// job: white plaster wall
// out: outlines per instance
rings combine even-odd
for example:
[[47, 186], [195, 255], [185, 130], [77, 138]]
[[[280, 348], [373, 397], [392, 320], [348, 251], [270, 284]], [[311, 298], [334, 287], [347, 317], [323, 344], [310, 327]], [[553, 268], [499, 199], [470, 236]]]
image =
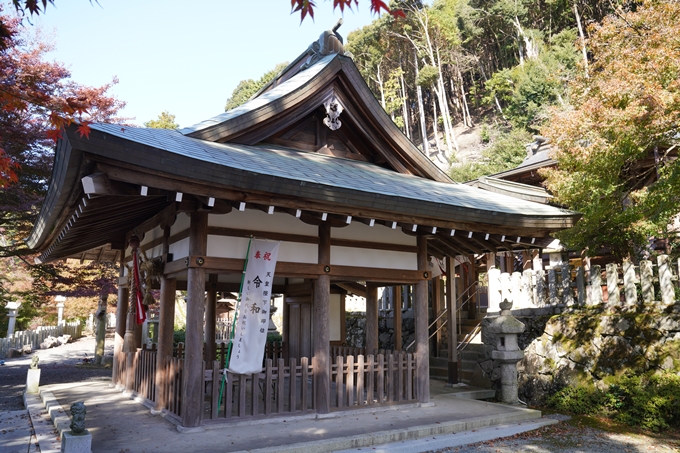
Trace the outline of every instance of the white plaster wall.
[[404, 234], [400, 228], [393, 229], [382, 225], [377, 224], [372, 227], [360, 222], [353, 222], [349, 225], [342, 228], [335, 228], [331, 229], [332, 238], [367, 241], [382, 243], [397, 244], [402, 245], [417, 246], [417, 237]]
[[391, 269], [417, 270], [417, 257], [416, 253], [401, 252], [370, 249], [365, 249], [350, 247], [331, 246], [331, 265], [341, 265]]
[[222, 215], [209, 215], [209, 226], [216, 226], [242, 229], [304, 235], [318, 237], [318, 230], [316, 226], [310, 225], [305, 223], [291, 215], [283, 213], [275, 213], [271, 215], [261, 211], [248, 209], [244, 211], [239, 211], [235, 209], [229, 213]]
[[[208, 235], [208, 256], [230, 258], [244, 259], [246, 255], [249, 239], [233, 237]], [[278, 260], [284, 262], [306, 263], [311, 264], [317, 263], [318, 255], [316, 244], [295, 243], [289, 242], [282, 242], [279, 248]]]
[[171, 227], [171, 235], [174, 235], [185, 230], [188, 230], [190, 225], [190, 216], [186, 213], [179, 213], [176, 215], [176, 219], [174, 223]]
[[188, 237], [176, 242], [169, 245], [169, 253], [173, 253], [173, 260], [176, 261], [184, 258], [189, 255], [189, 239]]

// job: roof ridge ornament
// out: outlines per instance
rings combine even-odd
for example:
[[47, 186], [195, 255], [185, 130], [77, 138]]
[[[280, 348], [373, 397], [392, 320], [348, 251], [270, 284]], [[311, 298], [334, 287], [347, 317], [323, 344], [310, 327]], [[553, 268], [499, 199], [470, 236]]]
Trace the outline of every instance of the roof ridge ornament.
[[343, 37], [338, 32], [338, 30], [343, 23], [343, 19], [340, 17], [331, 30], [327, 30], [322, 32], [318, 40], [313, 42], [309, 47], [308, 50], [312, 52], [301, 69], [306, 69], [324, 57], [333, 54], [337, 54], [354, 58], [350, 51], [345, 50]]

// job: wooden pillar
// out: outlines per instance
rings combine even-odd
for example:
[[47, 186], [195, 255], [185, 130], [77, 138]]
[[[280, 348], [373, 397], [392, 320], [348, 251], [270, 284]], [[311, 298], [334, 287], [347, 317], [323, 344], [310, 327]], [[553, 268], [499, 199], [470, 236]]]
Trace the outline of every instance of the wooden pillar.
[[[134, 302], [129, 299], [128, 310], [126, 318], [126, 329], [124, 339], [123, 350], [125, 355], [126, 363], [125, 390], [127, 392], [132, 392], [134, 384], [134, 377], [135, 373], [134, 366], [134, 357], [136, 350], [140, 345], [136, 341], [135, 330], [136, 318], [135, 320]], [[129, 296], [132, 296], [133, 292], [129, 291]]]
[[217, 285], [217, 274], [212, 274], [208, 276], [209, 280], [206, 301], [205, 326], [205, 356], [206, 366], [211, 366], [212, 361], [216, 360], [216, 345], [215, 341], [216, 319], [216, 311], [217, 293], [216, 289]]
[[166, 369], [168, 358], [172, 357], [173, 349], [173, 343], [175, 308], [176, 279], [163, 277], [162, 276], [160, 284], [160, 294], [159, 311], [158, 338], [155, 381], [156, 383], [156, 401], [154, 409], [151, 413], [158, 413], [166, 406], [167, 400], [166, 401], [167, 394], [166, 390], [169, 383], [166, 378]]
[[[183, 428], [191, 428], [198, 427], [201, 423], [203, 408], [203, 387], [204, 383], [203, 366], [203, 329], [205, 302], [205, 288], [206, 278], [205, 269], [198, 267], [188, 268], [187, 284], [186, 332], [184, 368], [181, 405], [182, 423]], [[191, 215], [189, 245], [189, 256], [204, 257], [207, 250], [207, 238], [208, 216], [207, 212], [193, 212]]]
[[[123, 376], [119, 376], [118, 372], [121, 362], [125, 360], [125, 356], [122, 351], [126, 329], [126, 317], [128, 309], [129, 296], [127, 288], [121, 285], [119, 280], [118, 291], [118, 296], [116, 314], [116, 326], [114, 342], [114, 360], [112, 374], [112, 384], [117, 386], [123, 378]], [[124, 276], [124, 263], [125, 249], [123, 248], [120, 252], [119, 277], [121, 280]]]
[[458, 354], [457, 349], [458, 341], [457, 310], [456, 301], [457, 297], [456, 292], [456, 276], [452, 258], [447, 256], [446, 261], [447, 276], [446, 281], [446, 295], [447, 315], [448, 337], [448, 384], [458, 384], [459, 380], [458, 373]]
[[283, 295], [282, 320], [282, 325], [283, 357], [287, 362], [290, 358], [290, 305], [287, 301], [286, 293]]
[[[417, 397], [420, 403], [428, 403], [430, 399], [429, 388], [429, 359], [428, 336], [428, 280], [424, 278], [415, 284], [415, 303], [414, 303], [416, 350], [415, 356], [416, 360], [416, 389]], [[427, 248], [427, 238], [424, 236], [417, 236], [417, 260], [418, 270], [424, 273], [428, 271]]]
[[379, 326], [378, 287], [370, 283], [366, 283], [366, 318], [365, 335], [366, 355], [374, 354], [373, 355], [377, 354], [378, 346]]
[[393, 287], [394, 293], [394, 346], [396, 351], [401, 351], [403, 347], [402, 330], [402, 310], [403, 306], [402, 297], [402, 287], [400, 286]]
[[[330, 276], [324, 273], [317, 278], [314, 283], [314, 309], [313, 313], [314, 325], [314, 363], [315, 393], [317, 413], [325, 414], [330, 412], [330, 362], [329, 337], [330, 301]], [[318, 264], [324, 266], [330, 266], [330, 226], [322, 224], [319, 229]]]
[[[441, 284], [442, 282], [441, 275], [431, 279], [432, 287], [432, 306], [433, 318], [436, 319], [441, 314], [443, 305], [442, 299]], [[433, 327], [436, 332], [433, 337], [432, 350], [434, 356], [439, 357], [442, 333], [440, 328], [443, 322], [443, 319], [438, 320]]]

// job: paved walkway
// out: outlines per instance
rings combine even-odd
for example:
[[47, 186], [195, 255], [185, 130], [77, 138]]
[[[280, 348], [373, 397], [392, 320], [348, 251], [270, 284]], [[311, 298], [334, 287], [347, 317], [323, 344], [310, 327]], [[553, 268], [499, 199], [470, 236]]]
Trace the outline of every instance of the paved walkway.
[[[370, 446], [495, 426], [487, 439], [517, 433], [518, 422], [524, 424], [522, 431], [539, 427], [555, 421], [544, 420], [536, 425], [536, 419], [541, 416], [537, 411], [456, 397], [451, 394], [436, 394], [430, 407], [394, 406], [386, 410], [338, 412], [323, 418], [303, 418], [289, 417], [244, 423], [211, 425], [205, 432], [179, 433], [175, 425], [161, 417], [152, 415], [146, 407], [126, 397], [120, 392], [101, 382], [50, 385], [42, 391], [50, 391], [65, 410], [74, 402], [83, 400], [87, 408], [87, 427], [93, 438], [93, 450], [97, 452], [185, 452], [190, 451], [213, 452], [324, 452]], [[508, 434], [496, 428], [499, 424], [515, 430]]]

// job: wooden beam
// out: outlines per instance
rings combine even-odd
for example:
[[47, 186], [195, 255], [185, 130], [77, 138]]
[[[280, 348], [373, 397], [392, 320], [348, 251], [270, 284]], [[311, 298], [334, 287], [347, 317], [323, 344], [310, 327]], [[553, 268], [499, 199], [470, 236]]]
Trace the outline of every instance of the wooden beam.
[[82, 183], [84, 193], [91, 196], [112, 195], [125, 195], [140, 196], [139, 191], [137, 187], [129, 184], [123, 184], [115, 182], [109, 180], [107, 174], [101, 172], [97, 172], [81, 178], [81, 185]]

